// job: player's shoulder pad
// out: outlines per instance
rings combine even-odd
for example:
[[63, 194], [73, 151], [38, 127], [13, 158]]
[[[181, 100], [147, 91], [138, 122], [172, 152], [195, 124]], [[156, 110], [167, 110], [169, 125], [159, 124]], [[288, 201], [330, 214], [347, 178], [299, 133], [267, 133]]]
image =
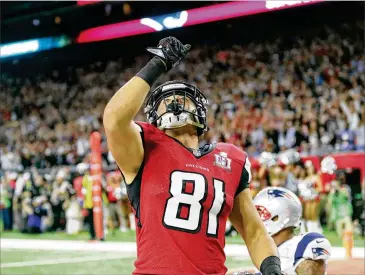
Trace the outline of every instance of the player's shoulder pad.
[[248, 158], [248, 157], [247, 153], [238, 147], [232, 144], [226, 143], [217, 143], [216, 147], [219, 151], [227, 153], [227, 157], [231, 159], [241, 163], [244, 164]]
[[139, 129], [141, 136], [143, 144], [143, 146], [145, 149], [150, 146], [154, 146], [157, 144], [161, 145], [166, 136], [163, 131], [162, 131], [153, 125], [149, 123], [143, 122], [135, 122]]
[[309, 232], [302, 236], [301, 240], [298, 242], [297, 247], [295, 251], [294, 258], [294, 267], [298, 266], [302, 261], [306, 259], [317, 260], [325, 260], [325, 261], [329, 259], [331, 254], [331, 246], [330, 242], [326, 238], [326, 237], [319, 233], [313, 232]]

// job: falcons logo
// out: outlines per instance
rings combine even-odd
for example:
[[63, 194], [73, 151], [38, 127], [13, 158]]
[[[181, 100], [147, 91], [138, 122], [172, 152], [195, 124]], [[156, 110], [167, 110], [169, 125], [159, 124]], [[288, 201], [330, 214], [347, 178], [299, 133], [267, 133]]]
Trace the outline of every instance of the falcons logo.
[[323, 255], [330, 255], [330, 254], [326, 249], [322, 248], [312, 248], [312, 251], [314, 258], [315, 259]]

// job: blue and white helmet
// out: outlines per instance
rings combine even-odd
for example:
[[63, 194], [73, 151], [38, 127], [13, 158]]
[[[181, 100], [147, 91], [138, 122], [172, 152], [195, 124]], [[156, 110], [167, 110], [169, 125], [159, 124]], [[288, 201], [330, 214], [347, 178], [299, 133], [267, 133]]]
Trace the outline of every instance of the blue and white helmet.
[[274, 235], [280, 231], [285, 228], [292, 227], [299, 227], [302, 215], [302, 206], [300, 201], [296, 195], [292, 192], [287, 189], [280, 187], [269, 187], [262, 190], [256, 195], [254, 199], [254, 203], [265, 226], [268, 232], [271, 236]]

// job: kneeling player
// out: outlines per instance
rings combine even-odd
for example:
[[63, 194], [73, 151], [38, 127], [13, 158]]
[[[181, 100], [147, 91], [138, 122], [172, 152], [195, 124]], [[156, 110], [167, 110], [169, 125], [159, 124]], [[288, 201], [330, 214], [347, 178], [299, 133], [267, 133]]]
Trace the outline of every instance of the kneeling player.
[[303, 235], [294, 236], [294, 229], [299, 226], [302, 215], [302, 206], [297, 196], [289, 190], [278, 187], [270, 187], [262, 190], [255, 196], [254, 203], [267, 230], [274, 240], [278, 248], [280, 256], [282, 271], [284, 274], [313, 275], [324, 275], [326, 272], [327, 261], [330, 257], [331, 247], [330, 243], [322, 234], [314, 232], [309, 232]]

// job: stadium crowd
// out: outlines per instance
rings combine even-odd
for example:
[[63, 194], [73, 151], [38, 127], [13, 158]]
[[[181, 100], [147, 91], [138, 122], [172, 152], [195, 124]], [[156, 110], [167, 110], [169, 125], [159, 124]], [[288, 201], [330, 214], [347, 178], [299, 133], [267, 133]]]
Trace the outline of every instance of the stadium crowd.
[[[365, 151], [365, 57], [360, 37], [345, 35], [350, 27], [345, 25], [339, 30], [326, 29], [323, 37], [294, 38], [290, 44], [279, 38], [272, 42], [237, 45], [225, 49], [215, 46], [193, 48], [186, 60], [170, 73], [162, 77], [159, 82], [180, 79], [196, 84], [211, 101], [208, 123], [211, 127], [203, 142], [230, 142], [244, 149], [251, 157], [258, 157], [263, 152], [277, 153], [292, 148], [304, 155], [321, 154], [337, 151]], [[88, 162], [90, 132], [98, 129], [102, 134], [103, 159], [106, 165], [112, 165], [114, 161], [107, 148], [102, 123], [103, 109], [116, 90], [125, 84], [147, 61], [149, 56], [136, 57], [134, 66], [127, 66], [122, 60], [95, 63], [86, 68], [69, 68], [64, 71], [54, 71], [48, 76], [39, 76], [33, 79], [18, 79], [2, 73], [0, 100], [0, 167], [3, 175], [1, 185], [2, 191], [1, 208], [11, 208], [14, 214], [22, 204], [22, 212], [13, 219], [34, 216], [50, 217], [42, 224], [52, 230], [65, 229], [60, 224], [71, 204], [74, 190], [70, 180], [75, 176], [70, 169], [59, 170], [59, 166], [72, 166]], [[304, 177], [309, 175], [287, 172], [281, 182], [286, 183], [288, 177]], [[257, 186], [263, 185], [258, 171], [253, 176]], [[146, 120], [142, 109], [137, 120]], [[270, 178], [264, 185], [274, 184]], [[20, 177], [23, 183], [17, 186]], [[78, 211], [82, 213], [82, 202]], [[31, 173], [20, 172], [30, 169]]]

